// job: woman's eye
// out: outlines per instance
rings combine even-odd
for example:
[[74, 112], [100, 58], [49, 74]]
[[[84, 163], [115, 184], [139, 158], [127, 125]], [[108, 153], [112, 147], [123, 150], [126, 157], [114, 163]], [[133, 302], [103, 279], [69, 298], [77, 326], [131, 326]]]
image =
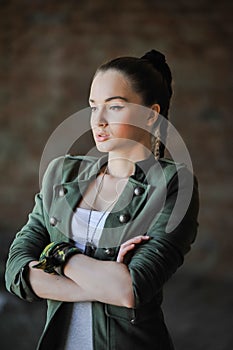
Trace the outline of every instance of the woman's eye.
[[123, 109], [125, 107], [121, 105], [112, 105], [114, 106], [110, 106], [110, 110], [113, 110], [118, 111]]
[[96, 106], [92, 106], [90, 107], [92, 112], [94, 112], [98, 109], [97, 108]]

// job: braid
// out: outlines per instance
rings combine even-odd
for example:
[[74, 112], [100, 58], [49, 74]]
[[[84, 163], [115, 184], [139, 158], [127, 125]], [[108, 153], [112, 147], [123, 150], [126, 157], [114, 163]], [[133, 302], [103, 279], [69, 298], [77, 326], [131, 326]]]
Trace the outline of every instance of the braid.
[[153, 136], [154, 141], [152, 145], [152, 151], [154, 155], [157, 160], [160, 158], [161, 158], [160, 153], [161, 142], [160, 138], [160, 134], [158, 129], [156, 129], [155, 132], [154, 138]]
[[172, 75], [169, 67], [163, 54], [155, 50], [151, 50], [144, 55], [141, 59], [145, 60], [152, 65], [154, 70], [160, 73], [163, 82], [161, 86], [161, 91], [160, 89], [161, 94], [158, 102], [159, 102], [161, 108], [161, 112], [162, 117], [166, 118], [166, 120], [160, 117], [160, 121], [159, 126], [156, 121], [153, 129], [155, 134], [152, 138], [152, 151], [157, 159], [165, 157], [164, 156], [166, 144], [167, 130], [168, 124], [166, 121], [168, 118], [168, 112], [170, 104], [170, 100], [173, 92], [172, 89]]
[[[165, 146], [163, 142], [161, 140], [161, 136], [160, 129], [156, 129], [154, 133], [151, 138], [151, 148], [152, 152], [157, 160], [164, 157], [165, 150]], [[164, 131], [167, 131], [167, 127], [166, 130]]]
[[168, 125], [167, 118], [164, 118], [160, 113], [158, 118], [152, 127], [151, 134], [151, 150], [153, 154], [154, 154], [156, 159], [163, 158], [164, 156], [165, 151], [166, 147], [166, 142]]

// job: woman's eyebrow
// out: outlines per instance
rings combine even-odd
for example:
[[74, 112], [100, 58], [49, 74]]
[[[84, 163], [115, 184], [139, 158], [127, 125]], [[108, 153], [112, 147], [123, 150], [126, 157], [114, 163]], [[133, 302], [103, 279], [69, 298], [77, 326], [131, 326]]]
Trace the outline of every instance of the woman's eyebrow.
[[[120, 96], [113, 96], [108, 98], [104, 101], [107, 102], [108, 102], [115, 99], [120, 99], [125, 101], [128, 102], [128, 99], [124, 97]], [[90, 102], [94, 103], [95, 101], [93, 99], [89, 99]]]

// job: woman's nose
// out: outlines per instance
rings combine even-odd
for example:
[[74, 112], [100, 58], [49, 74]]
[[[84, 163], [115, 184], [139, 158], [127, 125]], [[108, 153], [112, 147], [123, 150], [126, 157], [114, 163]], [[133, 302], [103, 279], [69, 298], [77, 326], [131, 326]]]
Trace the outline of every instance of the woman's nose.
[[104, 127], [104, 128], [109, 124], [105, 121], [99, 121], [98, 126], [100, 127]]
[[104, 106], [102, 106], [97, 109], [97, 110], [92, 113], [92, 121], [95, 126], [106, 127], [108, 124], [106, 112]]

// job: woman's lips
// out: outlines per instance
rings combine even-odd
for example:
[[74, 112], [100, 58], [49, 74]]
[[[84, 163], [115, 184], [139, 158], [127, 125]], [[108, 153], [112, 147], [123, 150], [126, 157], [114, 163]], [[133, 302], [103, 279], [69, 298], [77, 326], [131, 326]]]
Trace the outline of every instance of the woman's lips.
[[95, 137], [96, 141], [99, 142], [103, 142], [109, 139], [109, 135], [107, 134], [96, 134]]

